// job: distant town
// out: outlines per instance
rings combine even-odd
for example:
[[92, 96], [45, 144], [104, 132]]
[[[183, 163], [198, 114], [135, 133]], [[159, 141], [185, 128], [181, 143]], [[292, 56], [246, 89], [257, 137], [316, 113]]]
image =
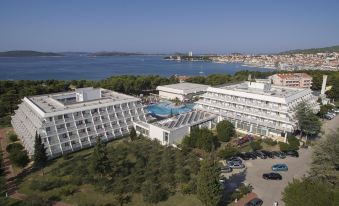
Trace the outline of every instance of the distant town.
[[339, 53], [338, 46], [332, 46], [334, 47], [329, 47], [313, 49], [298, 50], [294, 50], [280, 53], [276, 54], [247, 54], [235, 53], [224, 55], [193, 55], [193, 52], [191, 51], [186, 54], [177, 54], [165, 57], [164, 59], [168, 60], [183, 61], [211, 61], [217, 63], [240, 63], [246, 66], [255, 67], [259, 67], [271, 69], [287, 70], [291, 71], [298, 70], [320, 70], [339, 71]]

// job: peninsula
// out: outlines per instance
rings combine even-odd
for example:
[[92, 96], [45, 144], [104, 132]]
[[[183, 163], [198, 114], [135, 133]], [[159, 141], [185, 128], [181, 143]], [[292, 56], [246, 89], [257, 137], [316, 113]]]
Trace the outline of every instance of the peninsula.
[[37, 57], [50, 56], [48, 57], [55, 56], [63, 56], [62, 54], [50, 52], [41, 52], [29, 50], [14, 50], [12, 51], [0, 52], [0, 57]]

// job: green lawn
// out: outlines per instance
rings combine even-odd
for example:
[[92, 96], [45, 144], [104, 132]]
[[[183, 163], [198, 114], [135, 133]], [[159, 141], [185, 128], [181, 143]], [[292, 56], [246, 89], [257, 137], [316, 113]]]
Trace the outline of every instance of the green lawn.
[[[41, 196], [45, 198], [58, 197], [62, 201], [73, 204], [78, 205], [104, 205], [109, 203], [113, 203], [114, 205], [118, 205], [115, 199], [114, 194], [110, 193], [104, 193], [96, 190], [93, 185], [88, 184], [76, 185], [71, 185], [76, 188], [76, 192], [71, 195], [64, 195], [61, 191], [68, 185], [63, 185], [60, 187], [45, 191], [39, 191], [31, 189], [30, 185], [33, 180], [38, 180], [43, 178], [52, 179], [59, 178], [65, 180], [69, 180], [70, 176], [66, 174], [61, 177], [56, 177], [53, 171], [57, 169], [62, 170], [67, 170], [66, 164], [75, 164], [75, 161], [79, 161], [78, 159], [89, 157], [93, 149], [89, 148], [69, 155], [71, 159], [66, 160], [66, 158], [61, 157], [51, 161], [49, 165], [44, 168], [44, 175], [41, 170], [30, 174], [22, 180], [22, 181], [18, 186], [20, 192], [29, 195], [37, 195]], [[144, 202], [141, 194], [133, 194], [131, 202], [125, 205], [136, 206], [146, 206], [150, 205], [169, 206], [198, 206], [203, 205], [197, 198], [195, 195], [182, 195], [179, 191], [175, 195], [171, 196], [165, 201], [161, 202], [157, 204], [149, 204]], [[108, 143], [107, 148], [108, 150], [113, 149], [119, 145], [124, 139], [119, 140]]]

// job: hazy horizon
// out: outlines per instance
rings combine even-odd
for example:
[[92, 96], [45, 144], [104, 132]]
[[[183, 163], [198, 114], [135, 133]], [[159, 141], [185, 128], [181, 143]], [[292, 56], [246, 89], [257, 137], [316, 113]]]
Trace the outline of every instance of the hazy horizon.
[[29, 50], [51, 52], [93, 52], [106, 51], [156, 53], [192, 52], [196, 54], [217, 53], [221, 54], [234, 53], [274, 53], [297, 49], [315, 48], [339, 45], [339, 14], [337, 10], [339, 2], [334, 0], [318, 1], [310, 1], [302, 0], [295, 2], [290, 0], [273, 2], [265, 0], [259, 1], [213, 1], [209, 2], [201, 1], [179, 1], [163, 2], [151, 0], [146, 2], [118, 1], [43, 1], [39, 0], [25, 1], [12, 0], [1, 3], [0, 12], [0, 51], [19, 50]]

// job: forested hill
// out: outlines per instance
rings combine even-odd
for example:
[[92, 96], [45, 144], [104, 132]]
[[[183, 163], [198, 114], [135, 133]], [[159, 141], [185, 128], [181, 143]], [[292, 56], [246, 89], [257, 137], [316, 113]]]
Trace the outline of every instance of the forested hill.
[[0, 52], [0, 57], [30, 57], [47, 56], [63, 56], [62, 54], [50, 52], [42, 52], [27, 50], [14, 50], [16, 51], [12, 51]]
[[292, 50], [279, 53], [280, 54], [298, 54], [296, 53], [303, 54], [309, 54], [324, 53], [339, 52], [339, 45], [334, 46], [328, 47], [318, 48], [302, 49]]

